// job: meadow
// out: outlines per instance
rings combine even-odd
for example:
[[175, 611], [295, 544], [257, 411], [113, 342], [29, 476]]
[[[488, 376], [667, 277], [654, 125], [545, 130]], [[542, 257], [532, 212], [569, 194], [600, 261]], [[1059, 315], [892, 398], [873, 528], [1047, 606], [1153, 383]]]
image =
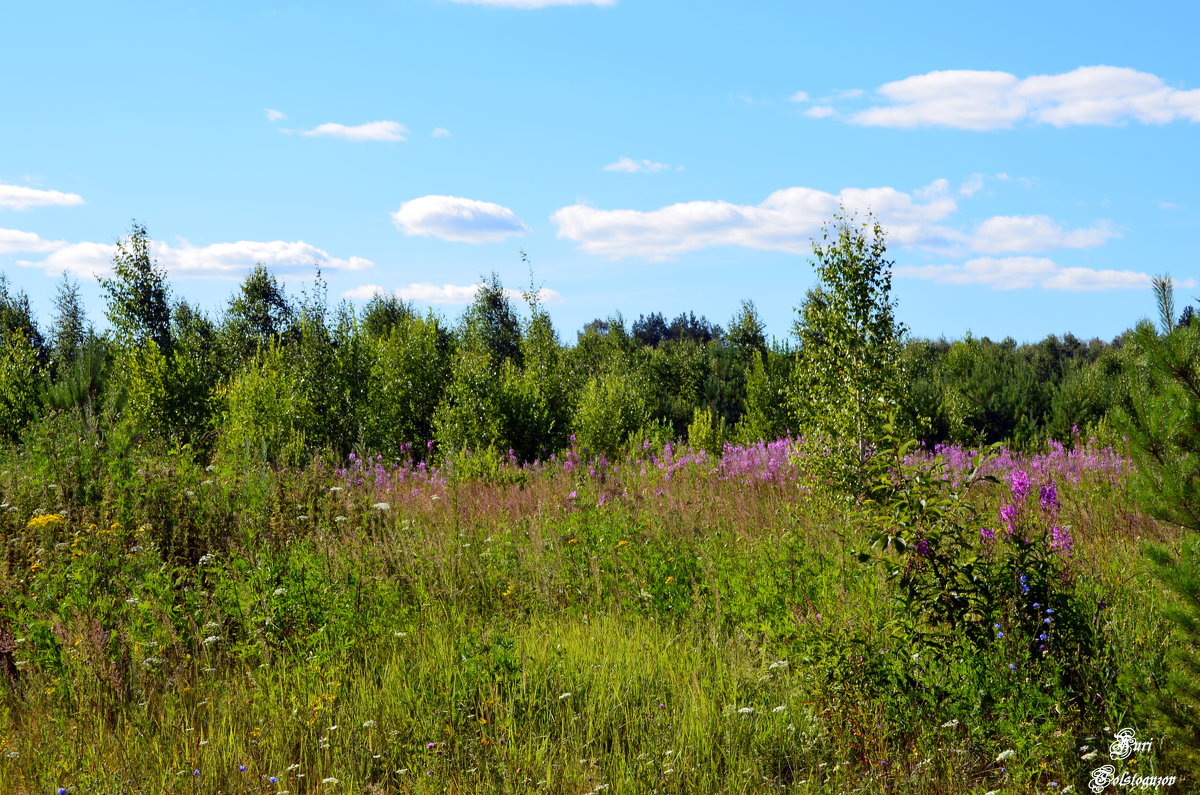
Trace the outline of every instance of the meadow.
[[[956, 628], [939, 644], [915, 631], [894, 574], [859, 558], [883, 507], [846, 501], [807, 482], [794, 439], [728, 447], [720, 454], [645, 445], [616, 462], [571, 449], [547, 462], [492, 461], [473, 475], [416, 462], [353, 457], [289, 468], [238, 469], [199, 465], [187, 454], [133, 461], [89, 499], [71, 460], [12, 455], [0, 467], [0, 525], [6, 538], [1, 647], [11, 664], [0, 720], [0, 789], [6, 792], [370, 793], [495, 792], [1046, 792], [1081, 791], [1090, 763], [1121, 725], [1140, 725], [1138, 688], [1163, 673], [1171, 630], [1154, 608], [1164, 596], [1141, 562], [1140, 543], [1176, 537], [1130, 504], [1125, 486], [1128, 464], [1113, 450], [1083, 443], [1026, 454], [994, 450], [971, 481], [971, 450], [905, 451], [904, 477], [966, 514], [954, 531], [973, 553], [1000, 564], [1021, 544], [1005, 538], [1003, 509], [1026, 482], [1025, 528], [1049, 510], [1070, 539], [1018, 575], [996, 571], [996, 627], [980, 646]], [[1019, 612], [1037, 613], [1038, 651]], [[1155, 755], [1140, 754], [1131, 770], [1155, 770]]]

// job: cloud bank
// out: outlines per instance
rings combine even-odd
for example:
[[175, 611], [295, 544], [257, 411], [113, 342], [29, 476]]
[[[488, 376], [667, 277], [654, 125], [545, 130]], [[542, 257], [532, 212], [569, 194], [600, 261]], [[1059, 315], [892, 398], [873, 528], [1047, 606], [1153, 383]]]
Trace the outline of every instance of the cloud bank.
[[1022, 79], [1010, 73], [997, 71], [955, 70], [934, 71], [883, 84], [876, 91], [885, 102], [848, 115], [847, 120], [859, 125], [903, 128], [942, 127], [980, 131], [1012, 128], [1021, 121], [1062, 127], [1078, 125], [1115, 125], [1132, 121], [1149, 124], [1161, 124], [1177, 121], [1200, 122], [1200, 89], [1184, 90], [1173, 88], [1158, 76], [1128, 68], [1099, 65], [1083, 67], [1062, 74], [1033, 76]]

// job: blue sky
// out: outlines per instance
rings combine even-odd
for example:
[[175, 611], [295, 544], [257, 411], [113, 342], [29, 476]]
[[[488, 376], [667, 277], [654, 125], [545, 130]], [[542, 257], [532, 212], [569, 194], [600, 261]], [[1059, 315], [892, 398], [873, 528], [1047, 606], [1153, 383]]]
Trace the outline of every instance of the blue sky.
[[1194, 56], [1200, 9], [1181, 3], [833, 4], [648, 0], [523, 0], [249, 3], [8, 4], [0, 13], [0, 269], [32, 298], [44, 325], [62, 271], [78, 277], [95, 320], [104, 308], [95, 282], [133, 218], [147, 226], [178, 296], [217, 313], [254, 262], [264, 262], [297, 293], [321, 264], [331, 299], [360, 301], [381, 288], [456, 318], [481, 277], [494, 271], [513, 289], [531, 283], [523, 249], [565, 339], [594, 317], [691, 310], [723, 324], [750, 298], [775, 336], [787, 336], [812, 277], [809, 241], [839, 204], [876, 213], [888, 231], [899, 317], [918, 336], [985, 335], [1031, 341], [1053, 333], [1110, 339], [1153, 310], [1148, 275], [1171, 273], [1184, 300], [1200, 294], [1200, 261], [1192, 245], [1200, 229], [1200, 60]]

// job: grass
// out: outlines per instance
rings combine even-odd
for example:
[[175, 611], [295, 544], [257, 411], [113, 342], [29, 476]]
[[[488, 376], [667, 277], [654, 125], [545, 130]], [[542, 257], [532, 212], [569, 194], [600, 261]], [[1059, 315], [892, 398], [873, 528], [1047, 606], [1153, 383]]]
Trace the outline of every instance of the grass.
[[[1095, 605], [1096, 681], [1084, 697], [1002, 664], [1020, 651], [998, 644], [992, 658], [936, 661], [905, 642], [901, 609], [880, 570], [857, 563], [866, 538], [859, 509], [781, 478], [718, 477], [703, 458], [676, 467], [631, 460], [592, 475], [586, 467], [498, 468], [491, 477], [461, 480], [448, 474], [387, 480], [343, 474], [327, 464], [287, 470], [199, 466], [186, 452], [142, 457], [88, 482], [76, 464], [9, 451], [0, 462], [0, 528], [7, 542], [0, 571], [0, 640], [9, 629], [17, 678], [0, 681], [0, 792], [250, 793], [759, 792], [1051, 792], [1083, 788], [1090, 765], [1080, 758], [1121, 725], [1142, 725], [1134, 683], [1162, 671], [1170, 633], [1152, 606], [1161, 596], [1139, 560], [1142, 539], [1175, 540], [1129, 505], [1120, 481], [1106, 469], [1060, 485], [1064, 519], [1076, 537], [1071, 569], [1080, 597]], [[1002, 497], [998, 487], [986, 486], [971, 499], [993, 516]]]

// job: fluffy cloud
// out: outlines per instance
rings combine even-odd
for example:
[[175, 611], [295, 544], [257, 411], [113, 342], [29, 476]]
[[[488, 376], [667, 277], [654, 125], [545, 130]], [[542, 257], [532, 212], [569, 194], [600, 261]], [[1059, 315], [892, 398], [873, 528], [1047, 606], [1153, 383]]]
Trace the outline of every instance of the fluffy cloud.
[[30, 253], [51, 251], [66, 244], [61, 241], [50, 241], [40, 238], [37, 234], [20, 230], [0, 228], [0, 253]]
[[429, 195], [406, 201], [391, 217], [398, 228], [408, 235], [433, 236], [447, 241], [475, 243], [497, 242], [514, 235], [522, 235], [528, 230], [512, 210], [497, 204], [455, 196]]
[[573, 6], [588, 5], [611, 6], [616, 4], [616, 0], [449, 0], [452, 2], [499, 7], [526, 9], [535, 9], [556, 6]]
[[[426, 304], [451, 305], [463, 305], [471, 303], [483, 285], [479, 283], [468, 285], [445, 284], [440, 286], [429, 283], [414, 283], [394, 290], [394, 294], [400, 299]], [[377, 285], [366, 285], [343, 292], [343, 297], [359, 299], [369, 299], [379, 294], [387, 295], [388, 291]], [[545, 303], [561, 300], [561, 295], [553, 290], [542, 288], [538, 290], [539, 300]], [[505, 289], [505, 293], [510, 301], [522, 301], [524, 297], [521, 291], [513, 289]]]
[[25, 210], [33, 207], [50, 206], [76, 206], [84, 203], [83, 198], [77, 194], [60, 192], [55, 190], [42, 190], [23, 186], [0, 183], [0, 209]]
[[730, 245], [756, 249], [808, 253], [811, 249], [811, 236], [838, 210], [839, 204], [853, 211], [874, 210], [893, 240], [905, 245], [941, 245], [957, 238], [955, 233], [935, 225], [958, 209], [945, 180], [939, 180], [915, 196], [888, 187], [844, 190], [838, 195], [804, 187], [793, 187], [773, 192], [759, 205], [740, 205], [722, 201], [698, 201], [676, 204], [652, 211], [624, 210], [603, 210], [580, 204], [561, 208], [552, 215], [559, 237], [574, 241], [586, 252], [609, 258], [636, 256], [662, 261], [702, 248]]
[[[1049, 259], [1031, 257], [985, 258], [972, 259], [960, 265], [909, 266], [896, 268], [894, 274], [898, 277], [930, 280], [942, 284], [965, 285], [982, 285], [1001, 290], [1037, 288], [1076, 291], [1099, 291], [1119, 289], [1150, 289], [1152, 276], [1142, 272], [1076, 267], [1064, 267]], [[1187, 288], [1195, 286], [1195, 280], [1190, 279], [1176, 285]]]
[[1028, 216], [995, 216], [984, 221], [975, 229], [971, 241], [973, 250], [985, 253], [1020, 253], [1042, 251], [1059, 248], [1088, 248], [1102, 245], [1116, 235], [1109, 224], [1102, 222], [1091, 228], [1067, 230], [1047, 215]]
[[269, 121], [274, 122], [287, 119], [286, 114], [278, 110], [267, 108], [265, 111], [266, 116]]
[[1147, 123], [1165, 123], [1177, 120], [1200, 121], [1200, 89], [1182, 90], [1169, 87], [1157, 76], [1127, 68], [1102, 66], [1083, 67], [1063, 74], [1034, 76], [1022, 79], [1006, 72], [963, 70], [936, 71], [884, 84], [876, 91], [889, 103], [875, 106], [850, 115], [850, 120], [861, 125], [909, 128], [925, 126], [940, 126], [972, 130], [1006, 129], [1024, 120], [1056, 126], [1118, 124], [1132, 120]]
[[603, 170], [628, 173], [651, 173], [672, 168], [668, 164], [652, 161], [648, 159], [636, 160], [622, 156], [616, 161], [605, 166]]
[[303, 131], [302, 135], [313, 137], [333, 137], [355, 142], [371, 141], [388, 142], [394, 142], [405, 141], [409, 131], [405, 125], [394, 121], [374, 121], [355, 126], [350, 126], [337, 123], [326, 123], [319, 125], [311, 130]]
[[[259, 262], [277, 272], [309, 272], [313, 269], [358, 271], [373, 267], [372, 261], [357, 257], [337, 258], [318, 248], [302, 241], [244, 241], [197, 246], [185, 242], [174, 246], [158, 240], [151, 243], [151, 254], [172, 278], [237, 277]], [[82, 277], [104, 276], [111, 273], [111, 262], [116, 249], [113, 245], [89, 242], [72, 243], [53, 243], [49, 255], [38, 261], [22, 260], [17, 263], [23, 266], [39, 268], [51, 276], [66, 272]]]

